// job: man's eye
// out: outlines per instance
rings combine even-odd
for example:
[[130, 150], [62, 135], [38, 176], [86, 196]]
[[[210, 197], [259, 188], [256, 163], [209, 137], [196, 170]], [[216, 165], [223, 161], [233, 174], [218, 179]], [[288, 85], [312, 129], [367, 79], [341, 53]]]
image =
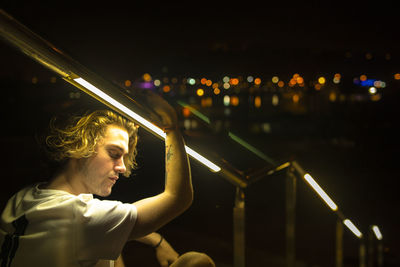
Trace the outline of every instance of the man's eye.
[[120, 153], [114, 152], [109, 152], [110, 157], [116, 159], [117, 159], [121, 157]]

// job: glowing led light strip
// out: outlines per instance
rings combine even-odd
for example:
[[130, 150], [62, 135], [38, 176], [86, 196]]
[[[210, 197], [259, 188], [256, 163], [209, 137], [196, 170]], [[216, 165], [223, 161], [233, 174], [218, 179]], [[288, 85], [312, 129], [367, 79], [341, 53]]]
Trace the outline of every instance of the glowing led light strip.
[[362, 236], [362, 234], [358, 229], [349, 219], [346, 219], [342, 222], [359, 238], [363, 237]]
[[335, 211], [337, 210], [337, 206], [332, 200], [324, 191], [307, 172], [304, 176], [304, 178], [310, 185], [320, 196], [327, 204], [333, 211]]
[[378, 227], [379, 226], [373, 225], [372, 228], [373, 232], [374, 232], [376, 237], [378, 240], [382, 240], [383, 237]]
[[[93, 93], [113, 106], [123, 112], [127, 115], [152, 131], [164, 139], [165, 139], [166, 135], [161, 129], [145, 119], [131, 110], [114, 99], [99, 89], [82, 78], [77, 78], [73, 80]], [[221, 168], [199, 154], [190, 148], [185, 145], [186, 152], [191, 156], [215, 172], [220, 172]]]

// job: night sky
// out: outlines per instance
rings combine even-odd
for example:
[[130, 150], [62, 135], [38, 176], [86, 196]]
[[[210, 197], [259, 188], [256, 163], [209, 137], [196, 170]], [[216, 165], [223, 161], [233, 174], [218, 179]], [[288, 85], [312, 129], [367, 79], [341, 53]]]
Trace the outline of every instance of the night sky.
[[[307, 1], [307, 3], [286, 1], [268, 2], [245, 1], [241, 2], [209, 1], [187, 2], [180, 4], [149, 2], [138, 4], [125, 4], [119, 1], [108, 1], [102, 4], [92, 1], [43, 2], [9, 0], [2, 2], [2, 8], [20, 22], [87, 67], [114, 80], [134, 79], [147, 72], [155, 76], [206, 76], [216, 80], [226, 75], [278, 75], [284, 77], [298, 72], [309, 78], [327, 73], [338, 72], [354, 77], [364, 73], [387, 79], [400, 72], [400, 45], [398, 11], [388, 0], [371, 3], [364, 1]], [[318, 176], [326, 177], [324, 181], [346, 215], [355, 221], [365, 233], [369, 224], [378, 224], [383, 232], [388, 259], [399, 260], [398, 227], [400, 221], [397, 213], [399, 201], [396, 188], [399, 176], [395, 159], [399, 149], [397, 120], [394, 114], [399, 95], [398, 91], [394, 98], [374, 109], [379, 115], [364, 107], [359, 109], [359, 116], [373, 114], [364, 129], [360, 128], [355, 134], [358, 144], [354, 150], [336, 149], [334, 154], [316, 142], [297, 147], [292, 143], [287, 143], [284, 149], [293, 149], [293, 155], [301, 156], [306, 166]], [[3, 84], [16, 78], [23, 80], [47, 71], [36, 63], [26, 64], [30, 60], [1, 43], [1, 79]], [[334, 235], [335, 216], [322, 204], [306, 195], [304, 184], [299, 187], [299, 205], [304, 215], [297, 215], [300, 224], [308, 225], [304, 218], [319, 217], [312, 212], [317, 209], [323, 223], [330, 220], [328, 233]], [[215, 184], [211, 176], [201, 183], [197, 180], [199, 191], [203, 190], [216, 197], [216, 201], [206, 200], [204, 205], [222, 206], [231, 204], [232, 188], [219, 180]], [[265, 182], [258, 187], [249, 190], [249, 204], [262, 210], [268, 198], [262, 201], [253, 196], [263, 194], [262, 186], [278, 186], [272, 183]], [[310, 245], [318, 237], [312, 237], [305, 247], [304, 260], [321, 252]], [[273, 216], [270, 220], [254, 221], [254, 229], [285, 220]], [[352, 254], [357, 252], [357, 245], [350, 233], [345, 235]], [[299, 240], [307, 240], [307, 232], [318, 223], [310, 223], [310, 228], [304, 227], [299, 233]], [[271, 235], [271, 241], [283, 247], [281, 237]], [[209, 175], [198, 167], [193, 168], [197, 175]], [[271, 245], [268, 249], [272, 253], [283, 253]], [[249, 223], [257, 217], [256, 213], [249, 212]], [[184, 224], [187, 217], [197, 215], [193, 212], [177, 222]], [[228, 201], [217, 192], [227, 190]], [[206, 214], [198, 203], [193, 210]], [[373, 54], [373, 59], [366, 62], [365, 57], [367, 53]], [[334, 252], [334, 244], [329, 244], [330, 254]], [[210, 210], [211, 216], [216, 216], [218, 210]], [[204, 193], [199, 192], [199, 198], [208, 196]], [[392, 59], [384, 60], [388, 53]], [[274, 141], [265, 141], [272, 146]], [[325, 223], [320, 230], [324, 232]]]

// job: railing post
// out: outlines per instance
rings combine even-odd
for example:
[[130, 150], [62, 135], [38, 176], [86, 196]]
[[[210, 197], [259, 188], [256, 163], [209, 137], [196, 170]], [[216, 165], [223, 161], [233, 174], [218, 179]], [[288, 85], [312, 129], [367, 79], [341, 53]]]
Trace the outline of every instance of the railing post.
[[343, 267], [343, 224], [341, 219], [339, 218], [337, 218], [336, 229], [336, 267]]
[[360, 241], [359, 256], [359, 266], [362, 267], [366, 267], [366, 247], [365, 242], [363, 237]]
[[379, 240], [378, 243], [377, 251], [378, 256], [377, 257], [378, 267], [382, 267], [384, 266], [383, 251], [383, 244], [382, 240]]
[[370, 226], [368, 230], [368, 248], [367, 252], [368, 254], [368, 267], [374, 267], [374, 234], [372, 228], [372, 226]]
[[234, 267], [245, 267], [245, 195], [242, 188], [238, 187], [236, 188], [235, 203], [233, 213], [233, 239]]
[[287, 267], [295, 267], [295, 218], [296, 196], [296, 183], [297, 179], [292, 166], [291, 165], [288, 169], [286, 177], [286, 236], [286, 257]]

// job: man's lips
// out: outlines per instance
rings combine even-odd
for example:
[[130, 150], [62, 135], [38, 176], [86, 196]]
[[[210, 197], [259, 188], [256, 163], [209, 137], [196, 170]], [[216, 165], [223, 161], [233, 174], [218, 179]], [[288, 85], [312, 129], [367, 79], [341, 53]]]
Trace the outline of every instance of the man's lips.
[[108, 178], [114, 183], [112, 184], [115, 184], [119, 177], [117, 176], [113, 176], [111, 177]]

